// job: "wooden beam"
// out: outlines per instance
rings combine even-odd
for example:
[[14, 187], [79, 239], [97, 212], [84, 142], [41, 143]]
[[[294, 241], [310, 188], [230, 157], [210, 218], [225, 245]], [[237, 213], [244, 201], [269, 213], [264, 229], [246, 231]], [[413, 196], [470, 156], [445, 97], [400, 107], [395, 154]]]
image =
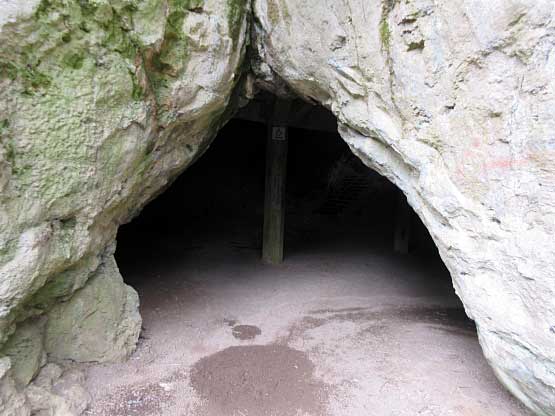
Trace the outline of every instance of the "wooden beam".
[[401, 254], [409, 254], [410, 245], [412, 216], [412, 210], [404, 195], [401, 195], [398, 199], [397, 203], [395, 219], [394, 244], [394, 251]]
[[268, 124], [266, 160], [265, 195], [263, 241], [262, 258], [264, 262], [271, 264], [279, 264], [283, 262], [284, 254], [285, 212], [285, 194], [287, 167], [288, 135], [287, 120], [290, 103], [278, 100], [274, 103], [273, 111]]

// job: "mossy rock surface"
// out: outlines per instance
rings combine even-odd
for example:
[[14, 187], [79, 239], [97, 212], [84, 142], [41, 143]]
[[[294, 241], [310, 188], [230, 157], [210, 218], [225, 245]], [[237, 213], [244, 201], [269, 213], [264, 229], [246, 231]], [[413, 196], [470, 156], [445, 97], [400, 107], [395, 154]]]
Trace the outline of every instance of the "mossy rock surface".
[[[231, 98], [241, 90], [244, 77], [248, 22], [248, 2], [221, 0], [19, 0], [15, 2], [0, 0], [0, 9], [6, 10], [0, 18], [0, 273], [2, 280], [0, 291], [0, 346], [20, 336], [18, 328], [23, 321], [54, 313], [62, 306], [74, 305], [73, 297], [93, 292], [112, 249], [119, 225], [130, 220], [194, 160], [210, 143], [220, 126], [233, 114], [236, 101]], [[118, 283], [119, 297], [112, 302], [125, 309], [109, 308], [113, 322], [137, 321], [137, 305], [131, 292]], [[133, 343], [123, 336], [108, 338], [113, 344], [113, 358], [127, 356]], [[64, 346], [48, 336], [48, 344], [51, 357], [62, 357]], [[74, 319], [72, 326], [82, 329], [82, 335], [88, 332], [87, 323], [61, 313], [55, 320]], [[91, 355], [72, 356], [83, 361], [104, 359], [101, 353]], [[48, 333], [55, 331], [50, 321]]]

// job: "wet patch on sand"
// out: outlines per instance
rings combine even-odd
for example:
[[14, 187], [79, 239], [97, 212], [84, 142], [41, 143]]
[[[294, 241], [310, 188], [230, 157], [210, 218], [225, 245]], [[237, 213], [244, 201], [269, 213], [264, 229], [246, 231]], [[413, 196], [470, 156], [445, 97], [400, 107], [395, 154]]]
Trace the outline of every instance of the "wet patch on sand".
[[314, 365], [309, 359], [306, 353], [280, 345], [230, 347], [198, 361], [191, 370], [190, 377], [192, 386], [205, 403], [199, 414], [210, 416], [232, 415], [283, 416], [295, 416], [299, 415], [322, 416], [326, 414], [325, 407], [327, 400], [327, 389], [325, 385], [314, 378]]
[[329, 309], [321, 309], [313, 310], [309, 311], [309, 313], [314, 314], [320, 314], [335, 313], [335, 314], [344, 313], [362, 312], [370, 310], [366, 307], [351, 307], [351, 308]]
[[451, 328], [453, 331], [457, 329], [476, 332], [476, 328], [474, 322], [468, 318], [463, 308], [454, 308], [430, 306], [431, 307], [422, 307], [400, 308], [398, 311], [398, 316], [403, 320], [410, 322], [418, 322], [430, 324], [440, 325]]
[[256, 326], [248, 325], [235, 325], [232, 330], [232, 334], [236, 339], [243, 340], [251, 340], [262, 333], [261, 329]]
[[352, 308], [336, 310], [331, 309], [314, 311], [312, 313], [316, 315], [325, 315], [326, 320], [346, 320], [351, 321], [391, 319], [412, 322], [439, 324], [447, 326], [469, 329], [475, 328], [474, 324], [466, 315], [464, 309], [434, 306], [405, 306], [407, 307], [383, 308], [379, 309], [369, 308]]
[[300, 337], [306, 332], [332, 322], [345, 322], [370, 323], [371, 327], [365, 329], [364, 332], [372, 332], [381, 333], [387, 330], [391, 323], [406, 324], [418, 323], [430, 325], [435, 329], [454, 335], [477, 337], [475, 324], [466, 315], [464, 309], [433, 306], [426, 307], [412, 306], [405, 307], [387, 307], [380, 309], [359, 307], [338, 309], [322, 309], [311, 311], [311, 315], [305, 317], [299, 322], [290, 328], [289, 335], [279, 341], [286, 344]]

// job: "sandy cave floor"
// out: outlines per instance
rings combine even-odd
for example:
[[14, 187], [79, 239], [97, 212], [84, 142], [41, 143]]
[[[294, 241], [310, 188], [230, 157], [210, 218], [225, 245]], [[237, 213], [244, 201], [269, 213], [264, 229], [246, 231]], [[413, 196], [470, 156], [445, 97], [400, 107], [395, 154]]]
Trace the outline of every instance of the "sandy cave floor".
[[93, 399], [87, 415], [110, 416], [255, 416], [338, 415], [517, 416], [529, 414], [502, 388], [483, 358], [472, 321], [467, 320], [444, 269], [438, 263], [393, 254], [377, 241], [360, 244], [338, 237], [305, 242], [302, 250], [290, 252], [285, 265], [267, 266], [260, 263], [258, 250], [249, 243], [233, 237], [216, 239], [206, 235], [203, 241], [190, 242], [166, 241], [148, 254], [138, 253], [135, 261], [122, 268], [123, 276], [140, 292], [143, 333], [137, 351], [126, 364], [95, 365], [87, 369], [87, 383]]

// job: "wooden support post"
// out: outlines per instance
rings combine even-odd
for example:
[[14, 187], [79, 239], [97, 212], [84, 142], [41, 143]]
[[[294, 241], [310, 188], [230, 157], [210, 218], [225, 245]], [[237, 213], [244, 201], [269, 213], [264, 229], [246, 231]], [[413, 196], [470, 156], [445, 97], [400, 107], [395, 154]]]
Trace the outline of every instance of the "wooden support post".
[[277, 100], [274, 105], [272, 115], [268, 124], [266, 163], [265, 192], [264, 219], [263, 239], [262, 258], [264, 262], [271, 264], [279, 264], [283, 262], [284, 253], [285, 215], [285, 196], [288, 138], [287, 119], [290, 103]]
[[396, 210], [394, 240], [394, 251], [401, 254], [408, 254], [410, 245], [411, 229], [412, 211], [410, 206], [407, 201], [405, 196], [401, 195], [398, 200]]

